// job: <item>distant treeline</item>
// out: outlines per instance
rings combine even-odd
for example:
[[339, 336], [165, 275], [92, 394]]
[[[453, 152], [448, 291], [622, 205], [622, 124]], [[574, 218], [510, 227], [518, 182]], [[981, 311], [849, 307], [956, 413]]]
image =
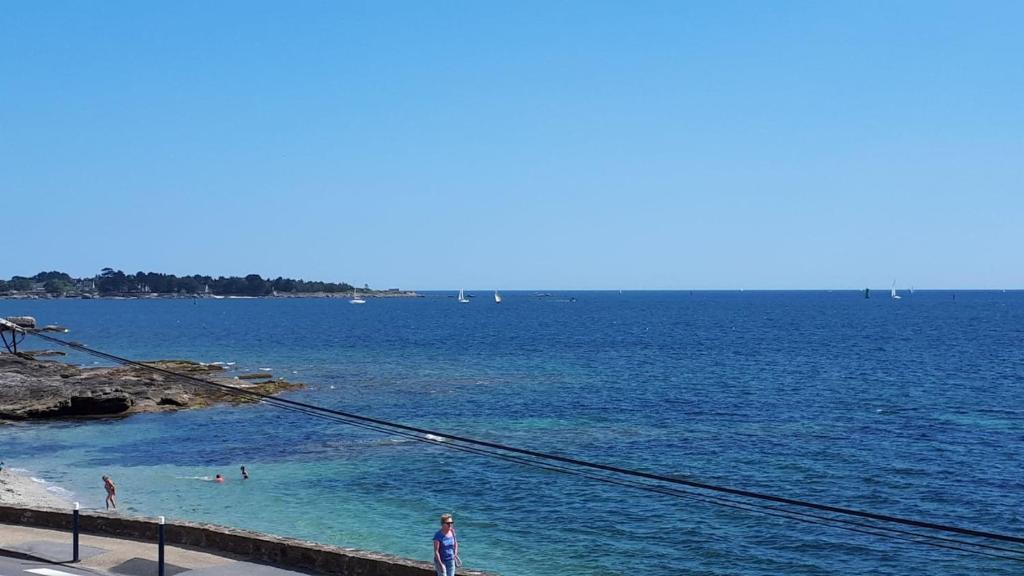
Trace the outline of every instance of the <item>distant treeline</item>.
[[110, 268], [104, 268], [97, 276], [89, 278], [74, 278], [61, 271], [42, 272], [31, 277], [14, 276], [8, 281], [0, 280], [0, 292], [28, 292], [41, 290], [51, 294], [63, 294], [71, 292], [106, 294], [138, 294], [145, 293], [168, 294], [201, 294], [263, 296], [273, 292], [312, 293], [317, 292], [332, 293], [353, 291], [353, 286], [347, 283], [308, 281], [285, 278], [265, 279], [255, 273], [242, 277], [215, 277], [198, 275], [178, 277], [174, 275], [140, 271], [134, 274], [129, 274]]

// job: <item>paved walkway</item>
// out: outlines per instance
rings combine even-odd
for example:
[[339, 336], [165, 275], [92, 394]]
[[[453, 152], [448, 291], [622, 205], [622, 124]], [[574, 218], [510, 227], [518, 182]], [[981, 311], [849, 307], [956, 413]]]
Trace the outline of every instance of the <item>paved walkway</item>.
[[85, 571], [73, 567], [65, 566], [54, 566], [53, 564], [37, 561], [6, 557], [0, 556], [0, 575], [5, 576], [96, 576], [97, 572]]
[[[72, 564], [72, 534], [68, 532], [4, 524], [0, 524], [0, 555], [12, 556], [35, 559], [76, 568], [82, 570], [125, 576], [158, 576], [158, 552], [156, 543], [147, 543], [101, 536], [81, 534], [79, 550], [80, 562]], [[237, 557], [218, 555], [191, 549], [167, 545], [165, 549], [165, 576], [297, 576], [303, 573], [247, 562]]]

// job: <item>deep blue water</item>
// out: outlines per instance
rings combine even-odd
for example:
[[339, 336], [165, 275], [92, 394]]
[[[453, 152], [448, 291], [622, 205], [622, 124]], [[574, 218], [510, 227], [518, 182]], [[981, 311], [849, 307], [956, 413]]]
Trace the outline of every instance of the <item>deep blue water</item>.
[[[67, 338], [134, 359], [175, 358], [231, 362], [243, 373], [265, 367], [311, 386], [293, 398], [385, 419], [621, 466], [795, 498], [1017, 535], [1024, 534], [1024, 292], [919, 292], [895, 302], [879, 294], [867, 301], [857, 292], [747, 292], [580, 292], [541, 297], [509, 292], [499, 307], [485, 291], [468, 306], [439, 293], [420, 299], [371, 300], [363, 307], [332, 299], [0, 301], [0, 315], [28, 314], [72, 328]], [[70, 491], [87, 506], [102, 506], [101, 473], [115, 477], [126, 512], [208, 521], [429, 560], [431, 535], [440, 512], [455, 512], [466, 565], [510, 575], [619, 574], [1022, 574], [1024, 564], [881, 538], [588, 481], [315, 420], [265, 406], [248, 406], [137, 416], [117, 421], [0, 426], [0, 458]], [[195, 480], [220, 472], [231, 479], [223, 486]], [[236, 478], [238, 465], [246, 464], [254, 478], [244, 484]]]

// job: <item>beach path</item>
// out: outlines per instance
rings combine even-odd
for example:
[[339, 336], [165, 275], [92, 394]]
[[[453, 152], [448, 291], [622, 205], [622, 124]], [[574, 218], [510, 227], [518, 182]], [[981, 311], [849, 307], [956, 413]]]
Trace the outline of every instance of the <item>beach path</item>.
[[[157, 573], [157, 547], [151, 543], [82, 534], [80, 538], [80, 562], [67, 565], [91, 571], [132, 576], [151, 576]], [[64, 564], [71, 561], [72, 552], [70, 532], [4, 524], [0, 524], [0, 556], [30, 558], [59, 564], [50, 567], [64, 573]], [[245, 562], [235, 558], [172, 546], [165, 546], [165, 576], [223, 576], [239, 574], [258, 576], [295, 576], [303, 573]], [[62, 576], [54, 573], [26, 572], [23, 576], [34, 574], [38, 576]], [[1, 573], [10, 576], [23, 572], [9, 570]]]

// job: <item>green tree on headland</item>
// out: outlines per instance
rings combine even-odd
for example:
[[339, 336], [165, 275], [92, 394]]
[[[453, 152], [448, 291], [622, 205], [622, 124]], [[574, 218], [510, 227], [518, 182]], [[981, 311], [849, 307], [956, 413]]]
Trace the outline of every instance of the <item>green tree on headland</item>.
[[50, 294], [62, 295], [71, 290], [72, 286], [71, 282], [58, 279], [49, 279], [44, 284], [44, 290]]
[[96, 288], [101, 294], [118, 293], [123, 293], [128, 291], [128, 281], [126, 275], [120, 270], [115, 271], [111, 268], [103, 268], [96, 284]]
[[73, 282], [73, 278], [69, 275], [63, 272], [53, 271], [48, 272], [41, 272], [30, 278], [35, 282], [61, 281], [71, 285]]
[[8, 283], [8, 289], [14, 291], [30, 291], [33, 287], [32, 279], [18, 276], [14, 276]]
[[283, 292], [288, 293], [297, 291], [296, 286], [296, 281], [290, 279], [286, 279], [279, 277], [271, 282], [272, 288], [278, 292]]
[[270, 283], [264, 280], [259, 275], [253, 274], [245, 276], [246, 288], [246, 295], [261, 296], [270, 294], [272, 290], [272, 287]]

